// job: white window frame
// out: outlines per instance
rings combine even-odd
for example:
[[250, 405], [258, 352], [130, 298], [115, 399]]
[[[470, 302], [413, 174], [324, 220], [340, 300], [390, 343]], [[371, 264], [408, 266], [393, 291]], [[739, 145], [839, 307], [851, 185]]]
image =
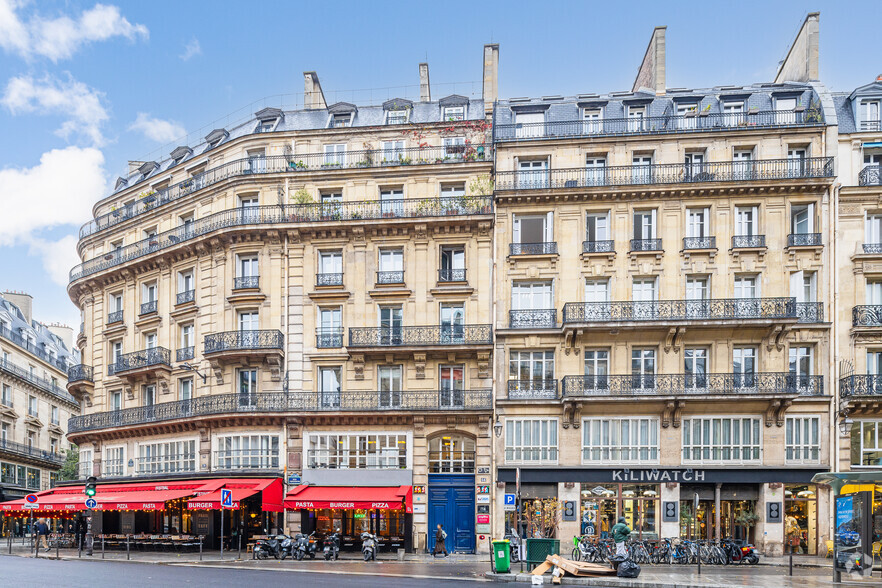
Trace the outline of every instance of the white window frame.
[[410, 108], [387, 110], [385, 116], [385, 125], [397, 125], [406, 124], [409, 122]]
[[[525, 220], [540, 221], [542, 225], [543, 242], [554, 242], [553, 219], [553, 212], [550, 211], [544, 214], [528, 214], [524, 215], [518, 214], [513, 215], [512, 243], [521, 244], [525, 244], [522, 240], [522, 222]], [[535, 243], [531, 241], [526, 243]]]
[[[125, 453], [126, 448], [125, 445], [116, 445], [103, 448], [102, 468], [104, 476], [115, 477], [121, 477], [125, 475], [126, 464]], [[114, 458], [114, 455], [119, 456]]]
[[[504, 422], [504, 455], [506, 464], [540, 464], [553, 465], [558, 463], [559, 445], [559, 418], [511, 418], [505, 417]], [[534, 443], [533, 436], [541, 437]]]
[[466, 105], [458, 105], [456, 106], [445, 106], [442, 110], [442, 122], [455, 121], [461, 121], [465, 120], [466, 112]]
[[821, 417], [817, 415], [801, 415], [786, 416], [785, 425], [785, 463], [792, 464], [818, 464], [821, 460]]
[[346, 149], [347, 145], [344, 143], [336, 143], [332, 144], [327, 144], [323, 146], [323, 166], [341, 166], [345, 165], [346, 159]]
[[[697, 415], [683, 419], [682, 428], [682, 464], [757, 464], [762, 462], [763, 454], [763, 426], [760, 417], [747, 415]], [[747, 443], [743, 441], [744, 422], [750, 423], [748, 427], [750, 438]], [[696, 422], [699, 424], [699, 442], [694, 442]], [[715, 425], [718, 421], [720, 425], [718, 439], [714, 441]], [[725, 421], [729, 422], [728, 438], [723, 427]], [[749, 453], [747, 458], [742, 457], [745, 451]]]
[[79, 449], [79, 456], [78, 473], [81, 480], [93, 475], [93, 457], [94, 453], [92, 448], [86, 449]]
[[[882, 419], [862, 419], [854, 421], [853, 425], [851, 441], [853, 446], [856, 442], [860, 460], [860, 464], [851, 463], [851, 468], [857, 468], [861, 469], [866, 468], [878, 469], [882, 464]], [[863, 431], [868, 426], [873, 426], [874, 430], [875, 446], [864, 446], [864, 436]], [[879, 455], [875, 463], [864, 464], [864, 453], [878, 453]], [[857, 433], [853, 430], [857, 427]]]
[[198, 447], [196, 438], [186, 438], [144, 443], [138, 443], [135, 448], [136, 462], [136, 475], [187, 472], [197, 472]]
[[304, 469], [413, 469], [412, 453], [412, 433], [407, 431], [354, 431], [345, 433], [329, 431], [310, 431], [304, 434], [304, 446], [306, 450]]
[[540, 112], [515, 112], [514, 119], [516, 134], [516, 138], [528, 138], [543, 137], [545, 133], [546, 114], [544, 110]]
[[582, 418], [582, 464], [658, 464], [660, 457], [659, 430], [659, 417], [638, 416], [634, 417], [602, 417]]
[[214, 458], [212, 462], [212, 469], [218, 471], [259, 469], [266, 470], [280, 470], [281, 456], [284, 446], [279, 434], [265, 433], [255, 433], [225, 434], [216, 436], [214, 440]]
[[[592, 242], [607, 241], [611, 240], [610, 211], [602, 212], [586, 212], [586, 228], [585, 237], [586, 241]], [[594, 234], [592, 235], [592, 229]]]

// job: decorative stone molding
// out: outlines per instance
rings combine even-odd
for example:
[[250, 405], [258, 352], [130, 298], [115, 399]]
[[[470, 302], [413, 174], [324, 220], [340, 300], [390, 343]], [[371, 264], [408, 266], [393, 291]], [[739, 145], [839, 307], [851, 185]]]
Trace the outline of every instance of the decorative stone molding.
[[356, 354], [352, 355], [352, 359], [354, 370], [354, 378], [357, 380], [364, 380], [364, 367], [365, 363], [363, 354]]
[[491, 356], [490, 352], [477, 352], [478, 376], [479, 379], [486, 379], [491, 377], [490, 372], [490, 360]]
[[425, 379], [426, 357], [426, 353], [414, 353], [414, 360], [416, 373], [415, 377], [418, 379]]

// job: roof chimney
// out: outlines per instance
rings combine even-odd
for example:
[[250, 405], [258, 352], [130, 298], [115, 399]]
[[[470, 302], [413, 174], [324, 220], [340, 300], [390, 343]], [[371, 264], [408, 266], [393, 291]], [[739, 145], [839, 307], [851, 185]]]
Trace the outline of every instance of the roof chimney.
[[666, 46], [665, 34], [666, 26], [655, 27], [631, 91], [636, 92], [642, 90], [661, 95], [665, 95], [666, 85], [666, 62], [665, 58]]
[[16, 306], [17, 306], [23, 315], [28, 325], [32, 325], [32, 315], [33, 297], [25, 292], [11, 291], [6, 291], [2, 293], [3, 297]]
[[304, 72], [304, 105], [305, 109], [323, 109], [327, 108], [325, 98], [316, 72], [313, 71], [309, 72]]
[[431, 98], [428, 63], [419, 63], [420, 85], [420, 102], [430, 102]]
[[483, 65], [483, 78], [482, 95], [484, 102], [485, 116], [492, 116], [493, 108], [498, 97], [498, 74], [499, 44], [484, 44]]
[[779, 83], [788, 81], [795, 82], [819, 81], [819, 12], [808, 13], [800, 30], [791, 46], [785, 59], [779, 66], [774, 82]]
[[53, 324], [46, 325], [50, 332], [58, 336], [67, 348], [69, 351], [74, 349], [73, 329], [69, 326], [58, 323], [51, 323]]

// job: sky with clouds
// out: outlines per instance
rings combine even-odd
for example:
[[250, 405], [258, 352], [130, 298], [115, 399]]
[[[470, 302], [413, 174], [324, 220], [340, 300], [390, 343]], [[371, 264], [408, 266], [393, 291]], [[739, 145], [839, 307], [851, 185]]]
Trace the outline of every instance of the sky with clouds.
[[782, 3], [747, 0], [733, 4], [630, 2], [625, 10], [609, 3], [573, 2], [536, 3], [519, 0], [408, 5], [406, 10], [367, 2], [339, 2], [316, 6], [292, 2], [167, 1], [103, 3], [75, 0], [0, 0], [0, 289], [24, 290], [34, 295], [36, 318], [76, 325], [79, 314], [66, 295], [67, 273], [78, 261], [75, 249], [78, 227], [90, 218], [92, 204], [107, 193], [130, 160], [161, 159], [179, 144], [193, 144], [212, 129], [233, 124], [264, 106], [293, 106], [301, 99], [303, 70], [318, 71], [328, 102], [376, 103], [391, 97], [419, 95], [417, 63], [428, 60], [434, 95], [480, 94], [482, 44], [500, 43], [500, 95], [505, 97], [629, 90], [654, 25], [667, 25], [667, 83], [673, 88], [769, 82], [808, 11], [821, 11], [821, 79], [833, 90], [848, 91], [882, 73], [876, 42], [882, 7], [878, 1]]

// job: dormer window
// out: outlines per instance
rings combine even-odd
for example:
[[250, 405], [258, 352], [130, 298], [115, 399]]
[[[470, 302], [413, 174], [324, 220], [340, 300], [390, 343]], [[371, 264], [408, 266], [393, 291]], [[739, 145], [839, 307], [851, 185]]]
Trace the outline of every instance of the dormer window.
[[343, 114], [336, 114], [332, 116], [331, 123], [331, 128], [345, 128], [351, 126], [352, 113], [345, 113]]
[[880, 100], [863, 100], [860, 105], [860, 130], [865, 131], [880, 131]]
[[258, 125], [256, 131], [257, 133], [261, 133], [268, 132], [272, 131], [275, 125], [275, 121], [261, 121]]
[[409, 111], [404, 109], [400, 110], [393, 110], [387, 111], [386, 124], [389, 125], [393, 125], [406, 124], [408, 121], [408, 117]]
[[449, 106], [443, 108], [442, 117], [443, 121], [461, 121], [465, 119], [465, 106]]
[[275, 129], [283, 114], [280, 109], [267, 107], [255, 113], [255, 117], [258, 121], [255, 131], [257, 133], [271, 132]]

